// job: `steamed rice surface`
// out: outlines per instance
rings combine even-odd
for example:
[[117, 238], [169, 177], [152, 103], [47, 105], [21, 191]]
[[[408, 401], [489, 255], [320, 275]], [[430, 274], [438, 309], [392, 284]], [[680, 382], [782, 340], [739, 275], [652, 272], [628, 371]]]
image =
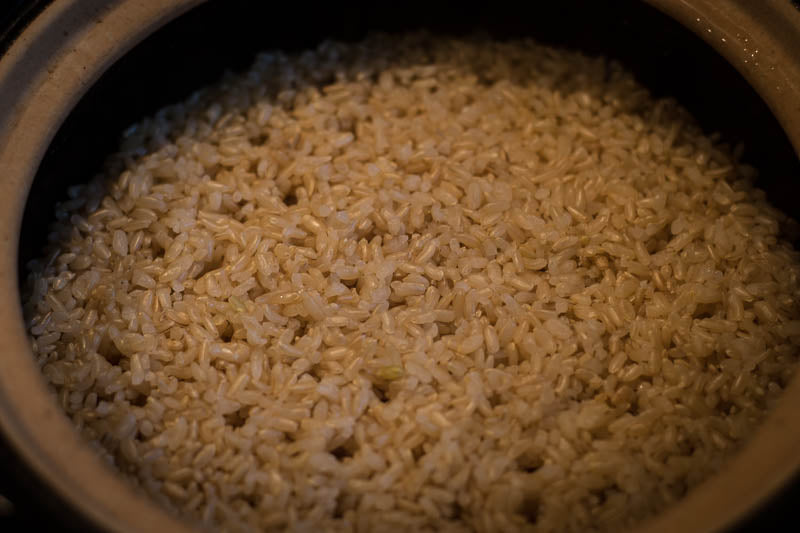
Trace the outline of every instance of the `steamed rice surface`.
[[109, 462], [169, 508], [222, 530], [371, 531], [616, 531], [667, 507], [718, 469], [757, 425], [794, 372], [800, 330], [798, 318], [798, 256], [781, 236], [790, 223], [750, 184], [756, 173], [734, 151], [705, 135], [673, 100], [655, 100], [616, 63], [522, 41], [446, 40], [420, 34], [398, 38], [376, 35], [355, 46], [328, 42], [298, 56], [265, 52], [245, 75], [233, 76], [131, 127], [102, 177], [75, 188], [60, 206], [46, 257], [32, 266], [26, 309], [35, 357], [68, 416]]

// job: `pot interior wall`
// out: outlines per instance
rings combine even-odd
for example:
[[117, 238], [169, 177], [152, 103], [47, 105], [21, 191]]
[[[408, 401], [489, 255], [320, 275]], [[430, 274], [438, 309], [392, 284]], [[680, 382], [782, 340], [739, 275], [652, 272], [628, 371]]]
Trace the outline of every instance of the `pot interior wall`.
[[244, 0], [211, 1], [161, 29], [120, 60], [91, 88], [58, 131], [40, 167], [26, 207], [19, 253], [20, 279], [24, 279], [26, 262], [36, 256], [44, 245], [55, 203], [65, 197], [68, 185], [84, 182], [100, 169], [105, 155], [115, 150], [120, 132], [128, 125], [164, 105], [181, 100], [197, 88], [217, 80], [227, 70], [247, 69], [257, 51], [265, 49], [303, 50], [329, 37], [354, 42], [371, 30], [400, 31], [424, 27], [438, 33], [459, 35], [482, 31], [501, 39], [530, 36], [544, 43], [578, 49], [592, 55], [605, 55], [619, 59], [657, 96], [674, 96], [695, 115], [707, 132], [720, 131], [726, 141], [745, 144], [745, 160], [761, 170], [760, 187], [766, 189], [773, 204], [799, 219], [800, 209], [794, 201], [800, 191], [800, 163], [785, 134], [764, 103], [737, 72], [694, 34], [639, 0], [604, 2], [571, 0], [558, 2], [486, 3], [473, 7], [426, 3], [373, 3], [369, 6], [344, 6], [333, 2], [311, 8], [298, 2], [248, 2]]

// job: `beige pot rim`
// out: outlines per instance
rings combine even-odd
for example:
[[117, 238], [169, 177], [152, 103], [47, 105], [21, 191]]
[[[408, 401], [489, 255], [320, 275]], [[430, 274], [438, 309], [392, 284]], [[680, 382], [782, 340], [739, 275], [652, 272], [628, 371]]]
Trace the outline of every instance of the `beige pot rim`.
[[[0, 294], [8, 295], [0, 305], [0, 355], [4, 362], [0, 378], [0, 430], [28, 467], [54, 492], [92, 522], [109, 531], [140, 532], [163, 531], [191, 531], [190, 526], [161, 510], [103, 463], [79, 437], [46, 388], [33, 361], [19, 305], [17, 257], [22, 215], [32, 180], [52, 137], [78, 100], [110, 65], [152, 32], [204, 0], [55, 0], [36, 17], [0, 60]], [[774, 112], [796, 150], [800, 153], [800, 13], [786, 0], [647, 0], [702, 37], [742, 73]], [[720, 531], [754, 510], [800, 469], [800, 425], [793, 423], [800, 403], [800, 380], [794, 380], [762, 427], [725, 470], [691, 492], [686, 499], [639, 528], [642, 532]]]

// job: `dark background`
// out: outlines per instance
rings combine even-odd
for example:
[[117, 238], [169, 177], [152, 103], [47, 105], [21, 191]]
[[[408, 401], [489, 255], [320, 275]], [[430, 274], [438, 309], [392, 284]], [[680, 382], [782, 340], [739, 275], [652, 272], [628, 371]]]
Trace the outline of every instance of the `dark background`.
[[[520, 5], [499, 1], [468, 7], [462, 3], [416, 2], [362, 4], [330, 2], [318, 5], [293, 2], [262, 2], [239, 0], [214, 0], [163, 28], [114, 65], [82, 100], [58, 132], [40, 168], [30, 195], [38, 200], [27, 205], [20, 248], [20, 268], [40, 250], [55, 201], [64, 197], [67, 185], [86, 180], [99, 169], [105, 155], [114, 150], [120, 131], [140, 117], [187, 96], [193, 89], [216, 81], [226, 69], [241, 70], [248, 66], [257, 50], [272, 48], [299, 50], [313, 46], [325, 38], [359, 40], [371, 29], [396, 31], [425, 26], [437, 32], [462, 35], [480, 28], [499, 38], [532, 36], [545, 43], [574, 48], [619, 59], [658, 96], [674, 96], [695, 115], [707, 132], [722, 131], [725, 141], [746, 143], [745, 159], [761, 170], [760, 186], [766, 190], [772, 202], [799, 219], [796, 199], [800, 190], [800, 164], [785, 135], [764, 104], [740, 76], [697, 37], [638, 0], [531, 2]], [[13, 504], [0, 500], [0, 531], [67, 530], [86, 531], [88, 527], [29, 474], [0, 439], [0, 490]], [[796, 522], [784, 520], [800, 501], [800, 482], [795, 482], [732, 533], [797, 530]], [[0, 0], [0, 54], [49, 2], [38, 0]]]

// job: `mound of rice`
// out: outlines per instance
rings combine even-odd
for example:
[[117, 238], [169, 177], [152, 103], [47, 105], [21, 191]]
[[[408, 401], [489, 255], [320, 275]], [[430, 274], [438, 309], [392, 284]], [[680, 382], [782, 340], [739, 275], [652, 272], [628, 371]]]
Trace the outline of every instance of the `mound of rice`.
[[396, 38], [377, 35], [356, 46], [327, 42], [302, 55], [261, 54], [249, 72], [226, 80], [131, 127], [103, 177], [73, 189], [59, 209], [47, 256], [33, 266], [26, 308], [35, 356], [66, 414], [115, 466], [170, 509], [230, 532], [289, 528], [296, 531], [615, 531], [663, 509], [719, 468], [754, 428], [793, 374], [800, 342], [798, 256], [781, 236], [789, 221], [750, 184], [755, 174], [732, 150], [704, 134], [674, 101], [654, 99], [615, 63], [525, 42], [435, 39], [423, 34]]

